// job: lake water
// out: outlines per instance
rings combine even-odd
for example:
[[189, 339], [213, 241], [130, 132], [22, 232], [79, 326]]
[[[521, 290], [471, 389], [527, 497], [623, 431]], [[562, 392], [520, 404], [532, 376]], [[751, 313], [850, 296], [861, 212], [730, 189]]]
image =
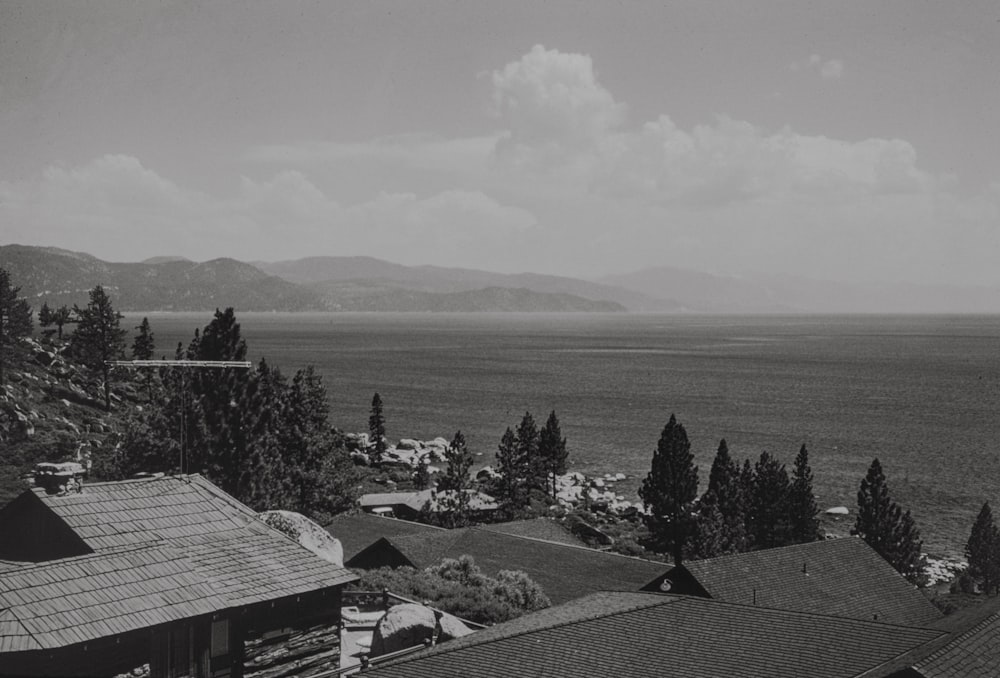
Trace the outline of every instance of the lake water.
[[[555, 408], [569, 444], [572, 468], [588, 473], [623, 472], [630, 477], [621, 490], [632, 495], [646, 472], [660, 432], [672, 412], [686, 428], [705, 484], [719, 438], [726, 438], [733, 456], [755, 458], [765, 449], [790, 465], [801, 443], [809, 447], [820, 508], [844, 504], [854, 510], [858, 486], [874, 456], [881, 458], [894, 498], [914, 513], [929, 552], [942, 555], [960, 554], [981, 502], [1000, 500], [1000, 359], [1000, 316], [813, 316], [737, 317], [619, 314], [238, 314], [252, 361], [263, 357], [289, 374], [310, 363], [322, 374], [329, 393], [333, 424], [348, 431], [365, 431], [372, 393], [381, 393], [390, 438], [449, 437], [460, 428], [481, 464], [490, 463], [503, 431], [530, 410], [539, 424]], [[149, 314], [160, 352], [172, 355], [174, 346], [210, 321], [211, 314]]]

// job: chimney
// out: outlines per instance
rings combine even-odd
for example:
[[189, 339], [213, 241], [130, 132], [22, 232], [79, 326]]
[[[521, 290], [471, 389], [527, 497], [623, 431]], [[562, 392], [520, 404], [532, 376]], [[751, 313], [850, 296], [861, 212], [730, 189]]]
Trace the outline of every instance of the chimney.
[[85, 471], [82, 465], [74, 462], [54, 463], [43, 462], [36, 464], [34, 471], [34, 481], [36, 486], [44, 488], [47, 494], [62, 495], [77, 493], [82, 493]]

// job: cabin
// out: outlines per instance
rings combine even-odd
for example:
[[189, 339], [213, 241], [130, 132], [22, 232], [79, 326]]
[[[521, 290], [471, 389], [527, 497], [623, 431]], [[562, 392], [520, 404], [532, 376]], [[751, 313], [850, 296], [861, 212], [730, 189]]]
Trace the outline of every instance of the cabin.
[[[443, 510], [438, 497], [432, 488], [420, 491], [380, 493], [371, 493], [363, 495], [359, 498], [359, 505], [363, 511], [379, 515], [415, 521], [423, 511], [435, 513]], [[499, 508], [497, 502], [490, 496], [474, 490], [466, 490], [468, 497], [468, 507], [471, 518], [476, 521], [487, 520], [496, 514]]]
[[726, 602], [914, 626], [926, 625], [940, 619], [943, 615], [918, 589], [907, 581], [861, 538], [847, 537], [684, 562], [644, 585], [641, 590], [706, 597]]
[[[438, 563], [444, 558], [457, 559], [463, 555], [470, 555], [485, 574], [495, 577], [500, 570], [521, 570], [540, 585], [553, 604], [559, 604], [600, 590], [613, 589], [635, 591], [663, 572], [666, 564], [555, 541], [510, 534], [483, 527], [473, 527], [380, 537], [344, 562], [348, 567], [364, 569], [407, 566], [422, 569]], [[534, 526], [520, 525], [518, 531], [535, 530]]]
[[[0, 674], [22, 676], [108, 676], [148, 664], [150, 677], [251, 678], [265, 670], [275, 676], [277, 654], [306, 667], [336, 668], [339, 655], [339, 627], [342, 588], [357, 578], [341, 565], [327, 561], [257, 518], [257, 514], [197, 474], [89, 484], [61, 473], [38, 473], [36, 487], [21, 494], [0, 511]], [[313, 642], [297, 642], [294, 651], [274, 651], [288, 639], [306, 636]]]
[[[945, 631], [730, 603], [701, 597], [639, 592], [598, 592], [555, 607], [541, 610], [378, 666], [365, 673], [366, 678], [504, 678], [512, 676], [544, 676], [548, 678], [577, 678], [581, 676], [615, 676], [619, 678], [689, 678], [693, 676], [766, 676], [770, 678], [902, 678], [890, 667], [898, 657], [926, 650], [949, 637]], [[996, 677], [997, 673], [965, 673], [964, 678]]]

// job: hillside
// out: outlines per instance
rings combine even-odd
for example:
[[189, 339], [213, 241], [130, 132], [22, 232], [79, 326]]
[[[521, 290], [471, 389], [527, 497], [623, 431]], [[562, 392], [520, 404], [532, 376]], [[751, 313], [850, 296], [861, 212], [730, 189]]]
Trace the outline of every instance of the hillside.
[[[23, 475], [38, 461], [72, 461], [83, 458], [107, 444], [106, 439], [114, 427], [116, 414], [104, 412], [99, 380], [73, 362], [64, 358], [60, 347], [40, 344], [32, 339], [9, 348], [4, 365], [4, 384], [0, 386], [0, 481], [0, 507], [24, 489]], [[131, 384], [123, 383], [112, 401], [118, 402], [120, 397], [133, 398], [136, 394]]]
[[386, 281], [360, 280], [352, 281], [319, 283], [310, 286], [327, 300], [330, 310], [341, 311], [396, 312], [400, 311], [439, 312], [619, 312], [627, 310], [622, 305], [611, 301], [596, 301], [569, 294], [543, 293], [524, 288], [512, 288], [490, 287], [476, 290], [442, 293], [427, 292], [394, 286]]
[[[310, 257], [298, 260], [275, 262], [253, 262], [261, 270], [289, 281], [313, 286], [324, 291], [334, 304], [344, 304], [343, 299], [338, 296], [347, 286], [357, 289], [387, 287], [411, 292], [446, 293], [481, 291], [491, 288], [524, 289], [543, 294], [568, 295], [585, 300], [612, 302], [630, 311], [677, 311], [682, 305], [669, 298], [655, 298], [619, 287], [573, 278], [528, 273], [504, 274], [470, 269], [429, 266], [406, 266], [368, 257]], [[589, 305], [574, 301], [570, 304], [589, 311]], [[454, 299], [443, 299], [435, 304], [448, 305], [453, 303]], [[510, 310], [533, 310], [527, 308]]]
[[611, 312], [642, 307], [642, 295], [574, 279], [532, 275], [506, 276], [478, 271], [403, 266], [368, 258], [315, 258], [277, 264], [252, 264], [224, 258], [199, 263], [176, 257], [154, 257], [138, 263], [110, 263], [87, 254], [52, 248], [0, 245], [0, 265], [7, 269], [33, 307], [84, 304], [89, 290], [101, 283], [120, 311], [209, 311], [230, 306], [240, 311], [392, 311], [517, 312]]
[[46, 302], [51, 306], [85, 304], [88, 290], [99, 284], [103, 285], [112, 297], [118, 311], [209, 311], [219, 307], [232, 306], [242, 311], [304, 311], [325, 309], [324, 303], [314, 292], [266, 273], [248, 264], [231, 259], [217, 259], [200, 263], [171, 258], [137, 263], [109, 263], [86, 254], [50, 248], [9, 245], [0, 247], [0, 263], [11, 275], [34, 307]]

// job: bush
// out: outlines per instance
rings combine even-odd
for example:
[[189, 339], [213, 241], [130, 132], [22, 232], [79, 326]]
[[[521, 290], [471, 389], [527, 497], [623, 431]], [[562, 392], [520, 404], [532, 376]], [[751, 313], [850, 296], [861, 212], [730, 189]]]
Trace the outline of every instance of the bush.
[[540, 586], [521, 571], [501, 571], [495, 579], [483, 574], [470, 556], [463, 556], [456, 560], [447, 559], [422, 571], [407, 567], [394, 569], [388, 568], [357, 572], [361, 579], [354, 585], [361, 590], [377, 590], [386, 589], [401, 596], [423, 601], [450, 614], [482, 624], [492, 624], [515, 618], [528, 612], [547, 607], [550, 603]]

